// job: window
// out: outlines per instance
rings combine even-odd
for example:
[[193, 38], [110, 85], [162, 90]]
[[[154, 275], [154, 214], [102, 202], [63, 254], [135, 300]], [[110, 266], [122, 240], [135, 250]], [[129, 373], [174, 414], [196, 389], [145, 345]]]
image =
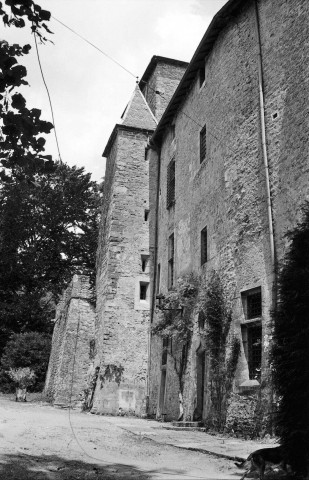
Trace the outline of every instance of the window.
[[201, 163], [205, 160], [206, 156], [206, 124], [200, 132], [200, 163]]
[[149, 269], [149, 255], [141, 255], [141, 266], [142, 272], [148, 273]]
[[157, 266], [157, 270], [156, 287], [156, 293], [159, 294], [160, 292], [160, 283], [161, 267], [159, 263]]
[[169, 340], [168, 338], [164, 338], [163, 340], [162, 351], [161, 366], [166, 366], [167, 362], [167, 356], [168, 352]]
[[259, 379], [261, 370], [262, 348], [262, 328], [261, 324], [262, 310], [262, 300], [261, 287], [251, 289], [241, 293], [244, 312], [245, 320], [242, 326], [242, 334], [245, 354], [247, 359], [249, 372], [249, 379]]
[[144, 300], [144, 301], [148, 299], [148, 287], [149, 283], [145, 282], [140, 282], [140, 300]]
[[206, 322], [205, 314], [201, 311], [198, 315], [198, 323], [199, 333], [202, 333], [204, 331], [205, 327], [205, 320]]
[[259, 379], [261, 371], [262, 347], [262, 329], [261, 325], [242, 325], [242, 331], [243, 341], [245, 354], [247, 359], [249, 372], [249, 379]]
[[202, 87], [205, 81], [205, 63], [199, 70], [199, 84], [200, 88]]
[[170, 127], [172, 142], [175, 138], [175, 126], [174, 124]]
[[149, 218], [149, 210], [145, 210], [144, 213], [144, 221], [146, 221], [147, 222]]
[[170, 289], [173, 287], [174, 283], [174, 234], [173, 234], [169, 236], [168, 247], [168, 288]]
[[207, 261], [207, 227], [204, 227], [201, 232], [201, 265], [204, 265]]
[[252, 289], [242, 293], [242, 299], [245, 318], [247, 320], [251, 320], [256, 318], [260, 318], [262, 315], [262, 302], [261, 289], [260, 287]]
[[172, 159], [168, 165], [167, 172], [167, 208], [169, 208], [174, 204], [175, 200], [175, 159]]

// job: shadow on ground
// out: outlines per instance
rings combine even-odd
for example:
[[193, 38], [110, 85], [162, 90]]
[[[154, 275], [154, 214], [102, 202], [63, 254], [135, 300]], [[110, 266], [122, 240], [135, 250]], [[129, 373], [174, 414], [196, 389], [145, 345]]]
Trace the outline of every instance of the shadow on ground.
[[87, 463], [82, 461], [68, 460], [55, 455], [32, 456], [20, 453], [22, 454], [0, 455], [0, 480], [85, 480], [112, 480], [121, 479], [126, 480], [130, 479], [147, 480], [153, 478], [146, 472], [142, 471], [135, 467], [129, 465], [117, 464], [104, 464], [100, 463], [96, 464]]

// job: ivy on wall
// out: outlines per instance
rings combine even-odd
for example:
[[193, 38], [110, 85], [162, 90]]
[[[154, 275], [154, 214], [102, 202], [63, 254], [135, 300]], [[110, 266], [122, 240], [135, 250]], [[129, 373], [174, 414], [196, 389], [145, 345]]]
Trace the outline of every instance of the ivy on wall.
[[211, 403], [210, 412], [207, 419], [207, 426], [221, 432], [226, 425], [227, 404], [232, 388], [240, 352], [240, 339], [230, 333], [232, 322], [232, 310], [227, 300], [219, 274], [217, 272], [213, 272], [204, 288], [201, 289], [200, 302], [200, 310], [204, 313], [206, 320], [204, 333], [207, 354], [209, 358], [210, 368], [210, 379], [209, 383]]
[[207, 420], [208, 426], [220, 431], [224, 428], [226, 420], [227, 402], [232, 389], [233, 380], [235, 375], [240, 349], [240, 339], [230, 334], [232, 319], [231, 309], [228, 304], [222, 283], [218, 272], [213, 272], [207, 278], [191, 274], [178, 279], [175, 289], [165, 296], [160, 306], [160, 319], [152, 329], [152, 333], [160, 336], [164, 339], [169, 339], [171, 344], [169, 352], [174, 361], [174, 367], [179, 379], [179, 396], [180, 412], [179, 419], [183, 418], [183, 399], [184, 381], [193, 332], [195, 317], [198, 313], [202, 313], [206, 319], [204, 329], [201, 333], [205, 340], [207, 356], [209, 357], [211, 410]]

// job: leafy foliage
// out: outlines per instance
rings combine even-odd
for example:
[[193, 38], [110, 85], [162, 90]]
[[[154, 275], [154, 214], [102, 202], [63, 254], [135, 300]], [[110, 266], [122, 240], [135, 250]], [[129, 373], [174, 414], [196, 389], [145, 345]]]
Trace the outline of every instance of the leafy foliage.
[[[51, 156], [44, 153], [45, 137], [52, 129], [54, 125], [41, 119], [41, 111], [36, 108], [28, 109], [24, 98], [17, 88], [27, 84], [25, 67], [18, 64], [18, 59], [30, 51], [30, 45], [10, 45], [5, 41], [0, 41], [0, 216], [0, 353], [11, 333], [30, 330], [50, 331], [54, 307], [57, 297], [66, 283], [74, 273], [90, 274], [93, 286], [97, 235], [99, 195], [98, 187], [83, 170], [54, 162]], [[0, 3], [0, 16], [5, 26], [24, 27], [27, 23], [31, 31], [45, 42], [45, 33], [51, 33], [46, 23], [50, 18], [50, 13], [31, 0], [6, 0]]]
[[[50, 123], [41, 119], [41, 110], [34, 108], [29, 110], [26, 105], [26, 101], [20, 92], [16, 91], [18, 87], [29, 84], [25, 78], [27, 74], [26, 68], [18, 63], [18, 57], [28, 54], [31, 49], [30, 45], [21, 46], [17, 44], [10, 45], [3, 39], [0, 43], [0, 110], [1, 116], [0, 131], [1, 135], [0, 164], [0, 179], [5, 182], [9, 182], [12, 177], [29, 175], [35, 167], [35, 173], [42, 171], [49, 170], [53, 167], [51, 156], [43, 154], [45, 142], [44, 134], [49, 133], [54, 126]], [[44, 10], [31, 0], [6, 0], [0, 3], [0, 15], [5, 26], [24, 27], [27, 21], [32, 31], [43, 41], [48, 40], [42, 35], [42, 30], [49, 31], [45, 22], [50, 19], [50, 12]]]
[[17, 387], [22, 388], [26, 388], [32, 385], [35, 381], [35, 375], [33, 371], [28, 367], [24, 367], [26, 368], [10, 369], [8, 373], [8, 374], [11, 379]]
[[309, 316], [309, 204], [305, 205], [304, 212], [304, 219], [289, 235], [291, 243], [289, 251], [282, 266], [279, 278], [279, 300], [277, 309], [273, 312], [274, 326], [274, 343], [272, 355], [274, 371], [273, 376], [276, 390], [280, 399], [276, 421], [280, 439], [294, 470], [300, 472], [308, 471], [309, 463], [309, 326], [308, 320]]
[[198, 292], [199, 278], [191, 274], [178, 279], [175, 289], [169, 292], [163, 299], [161, 307], [161, 317], [157, 324], [152, 329], [153, 334], [161, 336], [163, 338], [172, 340], [174, 347], [172, 345], [169, 352], [174, 362], [174, 367], [179, 379], [180, 401], [180, 409], [181, 411], [179, 419], [182, 418], [183, 413], [182, 406], [182, 397], [184, 386], [184, 376], [186, 369], [188, 358], [189, 347], [193, 331], [193, 313], [195, 308]]
[[196, 304], [198, 292], [199, 278], [191, 274], [178, 279], [175, 289], [168, 292], [168, 294], [162, 298], [162, 303], [160, 307], [160, 320], [153, 326], [152, 331], [154, 335], [159, 335], [163, 338], [172, 338], [179, 342], [189, 342], [192, 336], [193, 328], [193, 318], [192, 314]]
[[227, 403], [231, 391], [240, 352], [240, 342], [238, 338], [230, 335], [230, 329], [232, 321], [232, 312], [226, 300], [223, 285], [217, 272], [213, 272], [206, 286], [202, 291], [200, 307], [205, 316], [206, 320], [204, 335], [206, 344], [206, 350], [209, 356], [210, 362], [210, 386], [211, 410], [208, 420], [208, 426], [219, 431], [223, 431], [226, 421]]
[[53, 171], [37, 174], [32, 177], [22, 178], [15, 177], [13, 181], [2, 185], [0, 192], [0, 224], [1, 228], [0, 245], [0, 298], [1, 328], [3, 335], [3, 340], [13, 331], [17, 332], [30, 330], [45, 331], [49, 327], [57, 298], [74, 273], [80, 273], [94, 277], [100, 196], [97, 184], [90, 180], [90, 174], [85, 174], [83, 168], [70, 167], [64, 164], [58, 164]]
[[123, 376], [124, 368], [122, 365], [108, 364], [105, 369], [104, 374], [100, 374], [99, 376], [101, 383], [101, 387], [102, 389], [105, 382], [105, 381], [109, 381], [109, 382], [113, 381], [117, 383], [118, 387], [120, 384]]
[[0, 2], [0, 15], [5, 26], [14, 26], [18, 28], [21, 28], [25, 26], [28, 21], [31, 25], [31, 30], [37, 34], [41, 38], [42, 42], [48, 40], [43, 36], [42, 31], [45, 31], [52, 34], [45, 22], [50, 20], [51, 15], [49, 11], [43, 9], [37, 4], [32, 1], [34, 0], [5, 0], [4, 2]]
[[[39, 391], [44, 385], [46, 370], [47, 370], [51, 346], [51, 336], [46, 334], [37, 332], [28, 332], [21, 334], [14, 334], [6, 345], [1, 360], [1, 370], [5, 372], [12, 370], [28, 368], [31, 369], [36, 377], [36, 381], [33, 385], [34, 391]], [[2, 377], [2, 388], [8, 388], [10, 384], [7, 380], [6, 384]]]
[[[227, 402], [232, 389], [232, 385], [238, 361], [240, 350], [240, 343], [239, 339], [230, 335], [230, 330], [232, 319], [231, 310], [226, 301], [223, 287], [219, 275], [214, 271], [209, 280], [191, 275], [179, 279], [174, 290], [166, 295], [161, 306], [161, 317], [152, 330], [153, 334], [174, 340], [169, 352], [174, 361], [174, 367], [179, 379], [180, 397], [181, 399], [184, 387], [184, 374], [186, 370], [188, 355], [194, 327], [194, 314], [200, 312], [205, 318], [206, 322], [203, 334], [206, 344], [206, 350], [210, 360], [210, 391], [212, 403], [212, 409], [209, 419], [209, 426], [222, 430], [225, 426], [227, 406]], [[183, 314], [178, 310], [182, 306]]]

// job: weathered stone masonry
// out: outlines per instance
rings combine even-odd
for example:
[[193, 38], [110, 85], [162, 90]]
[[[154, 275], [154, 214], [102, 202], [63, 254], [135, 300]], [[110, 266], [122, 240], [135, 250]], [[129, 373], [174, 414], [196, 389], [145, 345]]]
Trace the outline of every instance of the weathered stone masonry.
[[[71, 397], [71, 385], [73, 362], [74, 366], [72, 404], [82, 399], [86, 408], [93, 407], [93, 412], [108, 413], [130, 412], [141, 415], [146, 412], [149, 329], [149, 300], [150, 296], [149, 281], [149, 180], [148, 163], [145, 156], [145, 149], [157, 123], [175, 90], [187, 66], [185, 62], [155, 56], [153, 57], [123, 114], [121, 123], [115, 126], [104, 153], [107, 158], [102, 215], [97, 256], [97, 314], [96, 318], [84, 294], [79, 298], [76, 292], [87, 280], [83, 277], [74, 277], [73, 284], [69, 286], [58, 306], [53, 339], [53, 344], [45, 390], [48, 396], [57, 404], [69, 405]], [[88, 326], [82, 342], [79, 334], [77, 343], [76, 329]], [[97, 375], [97, 380], [94, 395], [90, 393]], [[93, 341], [89, 351], [89, 340]], [[88, 397], [83, 393], [88, 389]]]
[[187, 64], [186, 63], [154, 56], [147, 69], [135, 91], [122, 117], [122, 123], [116, 125], [103, 154], [107, 159], [102, 215], [97, 261], [97, 315], [96, 330], [97, 352], [96, 365], [101, 368], [94, 396], [93, 411], [116, 414], [126, 412], [142, 415], [146, 413], [149, 328], [149, 305], [150, 295], [149, 280], [149, 171], [145, 153], [147, 144], [157, 124], [156, 117], [161, 116], [179, 81]]
[[88, 277], [80, 275], [75, 275], [71, 283], [64, 293], [57, 307], [55, 321], [52, 344], [52, 348], [46, 380], [44, 392], [55, 405], [59, 405], [65, 407], [77, 405], [82, 403], [84, 399], [84, 391], [88, 385], [87, 373], [94, 355], [94, 337], [95, 315], [94, 307], [90, 304], [91, 298], [91, 292]]
[[[201, 273], [207, 277], [213, 269], [218, 271], [224, 283], [228, 297], [233, 305], [234, 333], [242, 339], [242, 352], [236, 376], [235, 388], [240, 391], [258, 384], [249, 373], [248, 343], [254, 327], [261, 328], [262, 378], [267, 378], [270, 337], [270, 310], [273, 298], [273, 268], [271, 262], [265, 179], [261, 140], [261, 125], [258, 76], [258, 46], [255, 1], [237, 1], [227, 4], [218, 14], [204, 37], [153, 136], [157, 149], [149, 153], [150, 167], [154, 173], [150, 180], [151, 204], [156, 204], [156, 195], [159, 193], [157, 211], [150, 215], [150, 244], [156, 254], [153, 272], [160, 266], [160, 293], [168, 292], [168, 238], [174, 233], [175, 244], [174, 273], [175, 279], [190, 272]], [[277, 262], [282, 260], [287, 241], [284, 235], [300, 218], [301, 208], [309, 193], [309, 177], [308, 46], [309, 3], [298, 0], [286, 1], [280, 0], [269, 1], [261, 0], [257, 4], [261, 43], [267, 149], [269, 164], [270, 183]], [[165, 414], [166, 419], [178, 418], [178, 379], [169, 356], [165, 380], [161, 369], [162, 341], [154, 336], [151, 349], [150, 383], [151, 387], [149, 413]], [[192, 419], [197, 398], [197, 352], [200, 342], [197, 327], [194, 334], [186, 375], [184, 398], [185, 402], [185, 418]], [[167, 209], [168, 164], [175, 159], [175, 204]], [[249, 296], [261, 293], [261, 312], [254, 318], [248, 314]], [[201, 266], [201, 232], [207, 226], [207, 262]], [[200, 164], [200, 134], [206, 124], [206, 157]], [[204, 404], [203, 418], [207, 418], [208, 392], [206, 370], [204, 386]], [[205, 68], [205, 81], [200, 85], [200, 68]], [[156, 187], [160, 162], [159, 191]], [[158, 226], [158, 242], [155, 237], [156, 221]]]

